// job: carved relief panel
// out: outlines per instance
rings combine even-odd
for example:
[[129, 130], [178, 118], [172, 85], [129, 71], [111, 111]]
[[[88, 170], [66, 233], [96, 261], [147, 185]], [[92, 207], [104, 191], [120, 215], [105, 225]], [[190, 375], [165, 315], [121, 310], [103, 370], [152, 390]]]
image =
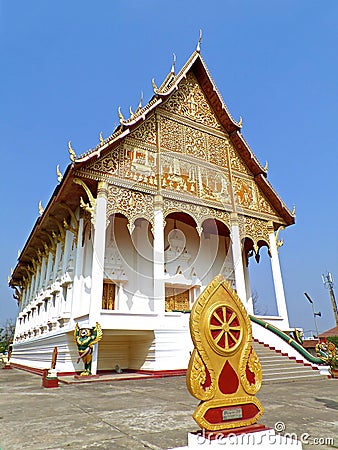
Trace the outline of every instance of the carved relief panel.
[[114, 149], [112, 149], [109, 153], [104, 156], [97, 159], [92, 163], [88, 164], [86, 170], [100, 172], [104, 174], [118, 176], [119, 174], [119, 169], [121, 165], [122, 153], [122, 146], [119, 146]]
[[212, 163], [218, 166], [223, 168], [228, 167], [227, 152], [227, 148], [229, 147], [229, 143], [228, 139], [222, 138], [215, 136], [211, 135], [207, 135], [207, 146], [208, 160]]
[[123, 154], [123, 164], [121, 170], [121, 176], [130, 180], [143, 184], [152, 186], [156, 185], [157, 182], [155, 174], [156, 168], [156, 153], [147, 148], [143, 148], [140, 146], [125, 144]]
[[123, 188], [109, 184], [108, 190], [107, 209], [106, 213], [108, 221], [110, 216], [115, 213], [122, 213], [129, 221], [128, 227], [130, 232], [132, 232], [134, 228], [134, 221], [138, 218], [144, 218], [150, 222], [153, 226], [154, 219], [153, 206], [153, 196], [141, 192]]
[[168, 155], [163, 155], [161, 158], [161, 170], [162, 188], [172, 190], [179, 191], [196, 195], [197, 191], [197, 171], [195, 165], [177, 158], [173, 158]]
[[228, 146], [229, 150], [229, 154], [231, 169], [235, 171], [249, 175], [252, 175], [251, 171], [248, 168], [244, 163], [240, 156], [239, 156], [232, 143], [230, 141]]
[[156, 120], [154, 115], [153, 115], [143, 123], [134, 130], [130, 135], [132, 138], [140, 140], [145, 143], [156, 146]]
[[257, 204], [255, 192], [255, 188], [254, 181], [249, 179], [240, 178], [233, 175], [233, 188], [235, 200], [236, 204], [243, 207], [250, 209], [257, 209]]
[[220, 130], [222, 129], [216, 118], [212, 109], [194, 75], [190, 71], [185, 78], [179, 84], [178, 90], [173, 93], [163, 106], [167, 110], [171, 112], [188, 118], [204, 125]]
[[161, 115], [161, 147], [167, 150], [175, 152], [184, 152], [183, 139], [183, 125], [173, 120], [171, 120]]

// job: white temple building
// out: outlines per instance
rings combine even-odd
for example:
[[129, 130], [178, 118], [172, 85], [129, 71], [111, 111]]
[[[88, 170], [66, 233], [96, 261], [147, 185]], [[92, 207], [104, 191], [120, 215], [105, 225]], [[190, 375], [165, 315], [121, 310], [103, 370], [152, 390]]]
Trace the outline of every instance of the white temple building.
[[278, 314], [268, 320], [284, 331], [290, 330], [278, 253], [276, 230], [294, 224], [295, 218], [267, 180], [267, 172], [256, 158], [241, 133], [241, 124], [232, 118], [197, 48], [177, 75], [173, 68], [159, 88], [153, 81], [154, 95], [146, 106], [141, 105], [125, 120], [119, 109], [120, 124], [107, 139], [102, 138], [95, 149], [77, 157], [69, 143], [71, 162], [37, 221], [19, 257], [10, 282], [20, 306], [11, 361], [18, 365], [40, 369], [49, 367], [54, 346], [58, 347], [57, 371], [70, 374], [83, 369], [83, 363], [77, 363], [77, 349], [73, 339], [75, 323], [82, 327], [92, 327], [98, 321], [103, 329], [103, 338], [96, 347], [91, 371], [113, 370], [117, 363], [123, 369], [142, 371], [172, 371], [186, 369], [192, 346], [189, 333], [189, 310], [196, 299], [210, 281], [219, 273], [230, 281], [250, 314], [254, 314], [248, 264], [256, 264], [262, 247], [268, 247], [275, 290]]

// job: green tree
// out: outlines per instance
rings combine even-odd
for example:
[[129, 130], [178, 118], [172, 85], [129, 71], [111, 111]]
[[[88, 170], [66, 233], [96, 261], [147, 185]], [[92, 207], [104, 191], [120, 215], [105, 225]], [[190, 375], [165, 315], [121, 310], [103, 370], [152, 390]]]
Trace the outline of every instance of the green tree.
[[13, 342], [15, 329], [15, 324], [13, 320], [12, 319], [8, 319], [4, 324], [0, 326], [0, 352], [5, 352], [3, 351], [8, 350], [9, 345]]

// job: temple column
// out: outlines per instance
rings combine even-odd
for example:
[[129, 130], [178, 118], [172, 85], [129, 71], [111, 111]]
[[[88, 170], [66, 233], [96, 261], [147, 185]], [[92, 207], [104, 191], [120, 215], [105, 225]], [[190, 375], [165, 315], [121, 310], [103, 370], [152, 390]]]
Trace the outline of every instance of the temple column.
[[249, 272], [248, 266], [244, 265], [244, 277], [245, 281], [246, 291], [247, 310], [249, 314], [253, 314], [254, 313], [253, 306], [252, 294], [251, 287]]
[[83, 218], [79, 219], [78, 235], [76, 247], [75, 266], [74, 271], [74, 275], [72, 295], [72, 300], [71, 305], [72, 303], [71, 318], [73, 319], [78, 316], [79, 307], [81, 300], [81, 292], [83, 277], [83, 268], [84, 246], [82, 245], [83, 225]]
[[274, 232], [273, 224], [269, 222], [269, 236], [270, 250], [271, 258], [270, 258], [273, 277], [274, 286], [277, 306], [278, 316], [282, 318], [283, 320], [282, 324], [283, 330], [287, 330], [289, 327], [288, 313], [287, 310], [284, 290], [282, 277], [279, 259], [277, 246], [276, 239]]
[[244, 272], [241, 241], [240, 237], [238, 221], [236, 213], [231, 213], [231, 230], [232, 250], [234, 270], [235, 275], [236, 289], [238, 295], [247, 308], [247, 300], [245, 279]]
[[154, 288], [154, 312], [160, 315], [164, 315], [165, 309], [165, 295], [164, 272], [164, 237], [163, 204], [163, 197], [160, 195], [156, 195], [154, 202], [154, 223], [153, 258], [153, 266]]
[[[96, 202], [93, 247], [92, 269], [91, 280], [92, 282], [91, 291], [89, 313], [89, 326], [92, 327], [100, 320], [100, 312], [102, 308], [103, 282], [106, 232], [106, 221], [107, 199], [107, 182], [99, 182]], [[97, 371], [98, 353], [98, 345], [94, 346], [92, 361], [92, 374], [95, 375]]]

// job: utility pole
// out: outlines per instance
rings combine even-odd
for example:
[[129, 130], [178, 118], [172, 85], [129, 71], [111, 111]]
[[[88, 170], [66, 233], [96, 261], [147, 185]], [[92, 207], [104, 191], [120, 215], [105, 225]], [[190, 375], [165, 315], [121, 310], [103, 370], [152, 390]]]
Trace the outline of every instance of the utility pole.
[[322, 275], [322, 280], [324, 285], [328, 290], [329, 288], [330, 297], [334, 314], [336, 325], [338, 328], [338, 318], [337, 305], [334, 293], [333, 286], [334, 283], [332, 275], [330, 272], [326, 272], [328, 273]]
[[307, 299], [311, 305], [313, 314], [316, 331], [316, 338], [319, 339], [319, 335], [318, 328], [317, 324], [316, 317], [317, 316], [321, 317], [321, 313], [319, 312], [315, 312], [314, 305], [313, 301], [312, 300], [309, 295], [305, 292], [304, 293], [304, 294]]

